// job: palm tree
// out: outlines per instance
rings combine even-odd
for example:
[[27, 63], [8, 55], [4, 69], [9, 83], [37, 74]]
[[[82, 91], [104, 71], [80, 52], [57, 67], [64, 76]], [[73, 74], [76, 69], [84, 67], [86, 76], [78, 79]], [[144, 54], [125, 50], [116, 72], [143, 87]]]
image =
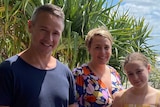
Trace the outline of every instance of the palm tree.
[[154, 63], [154, 58], [155, 54], [146, 43], [146, 40], [151, 37], [149, 35], [152, 29], [148, 29], [148, 25], [144, 25], [144, 18], [137, 20], [133, 16], [129, 16], [128, 11], [120, 15], [118, 10], [120, 5], [122, 1], [121, 1], [114, 5], [112, 4], [112, 0], [38, 0], [21, 0], [23, 1], [15, 0], [4, 0], [1, 2], [0, 15], [0, 44], [1, 52], [0, 50], [1, 61], [27, 48], [29, 44], [30, 39], [29, 34], [27, 31], [27, 22], [31, 15], [35, 7], [47, 3], [52, 3], [62, 7], [65, 13], [65, 27], [64, 31], [62, 35], [62, 39], [56, 51], [52, 52], [58, 59], [62, 61], [66, 64], [72, 69], [75, 67], [88, 62], [90, 57], [87, 52], [84, 43], [85, 36], [89, 30], [95, 27], [102, 26], [106, 26], [114, 37], [113, 54], [111, 60], [109, 64], [115, 67], [118, 71], [122, 77], [122, 82], [126, 81], [125, 80], [125, 76], [122, 72], [121, 62], [125, 56], [129, 53], [134, 51], [138, 51], [142, 52], [151, 58]]

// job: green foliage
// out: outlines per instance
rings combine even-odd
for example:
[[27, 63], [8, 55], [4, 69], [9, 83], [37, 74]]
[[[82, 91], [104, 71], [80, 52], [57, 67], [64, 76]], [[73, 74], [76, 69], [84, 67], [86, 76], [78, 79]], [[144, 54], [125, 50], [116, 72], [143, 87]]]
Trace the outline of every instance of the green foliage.
[[151, 37], [149, 35], [152, 30], [148, 28], [148, 24], [144, 24], [145, 19], [143, 18], [137, 20], [133, 16], [129, 16], [129, 11], [120, 14], [118, 10], [120, 5], [122, 1], [112, 6], [112, 0], [20, 0], [3, 0], [0, 6], [0, 45], [0, 55], [1, 57], [0, 62], [9, 57], [20, 52], [28, 47], [30, 39], [28, 31], [27, 32], [28, 27], [27, 22], [30, 18], [34, 9], [37, 6], [47, 3], [52, 3], [62, 7], [65, 13], [65, 28], [62, 37], [61, 41], [58, 47], [53, 53], [58, 59], [66, 64], [72, 69], [75, 67], [88, 62], [90, 57], [86, 50], [84, 43], [85, 36], [89, 30], [95, 27], [102, 26], [106, 26], [114, 37], [113, 52], [111, 59], [109, 64], [116, 68], [120, 74], [122, 78], [122, 82], [126, 82], [126, 78], [122, 71], [121, 63], [126, 55], [131, 52], [138, 51], [143, 53], [151, 59], [151, 64], [152, 62], [154, 66], [155, 53], [151, 50], [146, 41]]
[[158, 89], [160, 89], [160, 83], [159, 85], [160, 81], [160, 69], [153, 69], [155, 70], [150, 73], [150, 77], [149, 81], [150, 85]]

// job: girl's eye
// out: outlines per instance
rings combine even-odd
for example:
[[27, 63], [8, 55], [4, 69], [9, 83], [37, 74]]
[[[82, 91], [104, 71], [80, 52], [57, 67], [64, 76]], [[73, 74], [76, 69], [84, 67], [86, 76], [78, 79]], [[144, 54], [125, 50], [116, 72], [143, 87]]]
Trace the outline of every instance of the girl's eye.
[[133, 76], [133, 73], [127, 73], [128, 76]]
[[127, 75], [131, 76], [134, 74], [130, 73]]
[[96, 47], [94, 48], [99, 49], [101, 47]]

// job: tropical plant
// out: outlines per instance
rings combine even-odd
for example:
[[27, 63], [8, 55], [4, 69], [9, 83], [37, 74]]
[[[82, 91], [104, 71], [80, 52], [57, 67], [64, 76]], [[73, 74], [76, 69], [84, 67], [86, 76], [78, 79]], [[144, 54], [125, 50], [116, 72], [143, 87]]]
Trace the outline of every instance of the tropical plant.
[[146, 55], [150, 57], [154, 63], [154, 59], [155, 53], [148, 46], [146, 40], [151, 37], [149, 35], [152, 29], [148, 29], [148, 24], [144, 24], [144, 18], [137, 20], [133, 16], [129, 16], [129, 12], [128, 11], [121, 14], [118, 10], [120, 5], [122, 1], [120, 1], [116, 4], [112, 4], [114, 0], [38, 0], [20, 0], [22, 1], [16, 0], [1, 0], [0, 7], [0, 42], [0, 46], [1, 50], [0, 51], [1, 61], [11, 56], [20, 52], [28, 47], [30, 39], [29, 34], [27, 31], [27, 26], [28, 28], [27, 22], [36, 6], [42, 5], [46, 3], [50, 3], [55, 4], [63, 8], [65, 15], [65, 28], [62, 37], [61, 41], [58, 47], [53, 53], [55, 56], [57, 58], [66, 64], [72, 69], [75, 67], [88, 62], [90, 57], [86, 50], [84, 43], [85, 36], [89, 30], [95, 27], [102, 26], [106, 26], [114, 37], [113, 54], [109, 63], [111, 65], [115, 67], [118, 71], [122, 77], [122, 82], [127, 81], [122, 71], [121, 62], [126, 55], [131, 52], [136, 51], [142, 52]]

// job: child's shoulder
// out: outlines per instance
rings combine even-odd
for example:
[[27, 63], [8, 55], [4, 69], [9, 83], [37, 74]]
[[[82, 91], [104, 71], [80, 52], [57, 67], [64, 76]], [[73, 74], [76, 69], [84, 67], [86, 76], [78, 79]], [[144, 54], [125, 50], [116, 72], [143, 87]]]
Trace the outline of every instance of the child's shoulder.
[[151, 93], [152, 91], [152, 96], [156, 97], [156, 103], [158, 106], [159, 107], [160, 107], [160, 90], [153, 88], [152, 87]]
[[127, 91], [127, 89], [123, 89], [125, 90], [122, 90], [118, 92], [117, 91], [114, 95], [114, 99], [112, 107], [123, 107], [123, 101], [125, 97], [126, 94], [125, 94]]
[[157, 88], [150, 87], [150, 92], [154, 94], [159, 94], [160, 96], [160, 90], [156, 89]]
[[127, 91], [127, 89], [124, 89], [120, 91], [115, 93], [115, 95], [114, 93], [115, 99], [119, 99], [119, 98], [123, 97], [123, 96]]

